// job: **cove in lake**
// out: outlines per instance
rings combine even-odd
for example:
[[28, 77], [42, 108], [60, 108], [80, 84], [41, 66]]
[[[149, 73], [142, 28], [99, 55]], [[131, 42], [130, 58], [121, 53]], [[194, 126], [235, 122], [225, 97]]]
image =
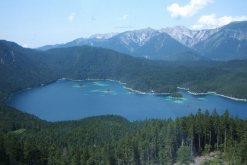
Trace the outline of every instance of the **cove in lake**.
[[169, 96], [160, 96], [149, 94], [140, 94], [126, 89], [124, 85], [116, 82], [104, 80], [100, 81], [86, 80], [79, 81], [67, 80], [58, 80], [57, 82], [47, 85], [15, 93], [8, 101], [8, 105], [9, 105], [27, 113], [33, 114], [43, 119], [50, 121], [75, 120], [91, 116], [111, 114], [123, 116], [130, 120], [141, 120], [155, 118], [163, 119], [166, 118], [174, 118], [188, 115], [192, 113], [196, 113], [199, 107], [203, 110], [208, 109], [211, 113], [215, 108], [218, 114], [222, 114], [227, 109], [232, 116], [237, 116], [244, 119], [247, 119], [247, 102], [237, 101], [222, 97], [213, 95], [202, 95], [196, 96], [189, 93], [185, 90], [180, 89], [179, 93], [183, 95], [183, 98], [173, 98]]

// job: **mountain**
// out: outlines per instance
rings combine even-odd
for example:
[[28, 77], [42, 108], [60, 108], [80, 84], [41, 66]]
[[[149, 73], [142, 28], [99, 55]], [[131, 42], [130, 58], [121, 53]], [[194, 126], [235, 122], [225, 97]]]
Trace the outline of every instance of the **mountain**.
[[67, 43], [62, 44], [48, 45], [38, 48], [40, 50], [47, 50], [55, 48], [73, 47], [76, 46], [89, 45], [91, 46], [96, 45], [101, 43], [99, 42], [102, 42], [115, 36], [116, 35], [118, 34], [116, 33], [110, 33], [106, 34], [95, 34], [91, 36], [88, 38], [79, 38]]
[[218, 31], [218, 29], [200, 30], [192, 30], [187, 28], [183, 26], [175, 26], [177, 27], [172, 27], [164, 28], [159, 31], [164, 32], [168, 34], [175, 39], [181, 43], [188, 47], [193, 48], [193, 46], [200, 42], [205, 40]]
[[177, 56], [182, 53], [187, 52], [194, 52], [189, 48], [183, 45], [165, 33], [161, 33], [155, 30], [151, 29], [144, 29], [142, 30], [134, 31], [130, 31], [119, 34], [111, 38], [106, 42], [103, 43], [99, 45], [92, 45], [111, 49], [137, 57], [142, 57], [150, 59], [174, 60], [180, 60]]
[[168, 60], [170, 61], [183, 60], [187, 61], [192, 60], [196, 61], [201, 60], [206, 60], [210, 59], [215, 60], [222, 60], [224, 61], [236, 59], [247, 59], [247, 45], [246, 41], [247, 35], [247, 21], [243, 21], [241, 22], [234, 22], [220, 28], [200, 30], [191, 30], [185, 27], [181, 26], [172, 27], [155, 30], [150, 28], [138, 30], [128, 31], [116, 34], [97, 34], [87, 38], [80, 38], [64, 44], [49, 45], [38, 48], [41, 50], [46, 50], [54, 48], [60, 48], [78, 46], [86, 45], [111, 49], [123, 53], [129, 54], [135, 57], [142, 57], [150, 59]]
[[216, 32], [205, 40], [200, 42], [193, 46], [193, 48], [200, 52], [200, 54], [208, 58], [215, 60], [224, 60], [222, 61], [237, 59], [247, 59], [247, 21], [242, 21], [244, 22], [234, 22], [225, 26], [222, 27]]
[[[129, 54], [135, 57], [141, 57], [151, 59], [174, 60], [181, 60], [180, 56], [182, 54], [186, 57], [181, 59], [190, 60], [195, 60], [206, 59], [200, 56], [195, 51], [180, 43], [169, 35], [163, 32], [149, 28], [145, 29], [132, 31], [129, 31], [117, 34], [104, 36], [100, 35], [93, 36], [89, 38], [80, 38], [65, 44], [45, 46], [40, 48], [42, 50], [47, 50], [53, 48], [71, 47], [76, 46], [88, 45], [96, 47], [108, 48], [119, 52]], [[191, 58], [195, 56], [196, 55], [195, 59]], [[192, 56], [188, 53], [191, 52]], [[189, 58], [186, 58], [187, 54]]]

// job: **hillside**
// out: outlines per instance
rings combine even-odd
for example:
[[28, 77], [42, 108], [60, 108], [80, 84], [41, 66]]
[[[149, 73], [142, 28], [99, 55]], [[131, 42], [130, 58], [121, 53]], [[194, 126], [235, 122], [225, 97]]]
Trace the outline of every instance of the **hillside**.
[[[159, 165], [166, 164], [172, 164], [176, 162], [180, 164], [193, 162], [194, 156], [205, 154], [215, 151], [219, 151], [224, 153], [222, 158], [226, 163], [239, 165], [247, 163], [246, 155], [247, 139], [247, 122], [236, 118], [231, 118], [226, 111], [223, 115], [219, 115], [215, 112], [211, 114], [207, 112], [203, 113], [199, 110], [196, 114], [174, 120], [150, 120], [134, 122], [130, 122], [122, 117], [110, 115], [105, 116], [91, 117], [76, 121], [56, 122], [46, 122], [32, 116], [5, 106], [0, 106], [0, 164], [54, 164], [58, 165], [67, 164], [81, 164], [85, 165], [98, 164], [112, 165], [117, 164], [155, 164]], [[215, 158], [214, 162], [221, 162]]]
[[[179, 62], [157, 61], [148, 60], [140, 58], [136, 58], [110, 50], [101, 48], [97, 48], [86, 46], [81, 47], [76, 47], [53, 49], [44, 52], [33, 50], [28, 49], [28, 55], [22, 56], [21, 52], [12, 48], [15, 53], [21, 53], [15, 57], [23, 57], [15, 59], [17, 60], [9, 65], [1, 64], [1, 71], [5, 76], [0, 79], [1, 84], [9, 84], [0, 86], [1, 92], [7, 94], [11, 92], [35, 85], [39, 85], [42, 83], [51, 82], [59, 78], [65, 77], [73, 79], [83, 79], [90, 78], [111, 79], [118, 80], [127, 83], [127, 86], [137, 90], [148, 92], [148, 91], [153, 90], [156, 92], [175, 93], [177, 90], [177, 86], [190, 88], [193, 92], [200, 92], [215, 91], [222, 94], [239, 98], [247, 98], [246, 76], [247, 72], [246, 66], [247, 61], [217, 62], [208, 61], [194, 62]], [[26, 58], [24, 61], [29, 63], [22, 63], [22, 58]], [[32, 64], [35, 67], [31, 69]], [[5, 45], [7, 50], [10, 49]], [[22, 48], [22, 51], [27, 50]]]
[[183, 86], [191, 89], [192, 91], [199, 92], [215, 91], [219, 93], [240, 98], [247, 98], [246, 77], [247, 73], [245, 72], [247, 65], [246, 66], [247, 61], [217, 62], [204, 61], [200, 62], [176, 62], [154, 61], [136, 58], [126, 55], [117, 53], [117, 52], [100, 48], [86, 47], [76, 47], [72, 48], [53, 49], [46, 52], [50, 58], [51, 56], [53, 61], [48, 61], [48, 57], [44, 56], [46, 61], [50, 66], [57, 67], [52, 69], [59, 71], [59, 74], [72, 79], [82, 79], [91, 78], [112, 79], [127, 83], [127, 86], [131, 87], [131, 88], [146, 92], [152, 90], [158, 92], [173, 93], [177, 91], [177, 86]]
[[55, 80], [55, 76], [53, 73], [45, 63], [40, 61], [39, 58], [45, 53], [35, 50], [23, 48], [15, 43], [2, 40], [0, 42], [0, 79], [0, 96], [6, 95], [11, 91], [15, 91], [30, 87], [31, 86], [39, 85], [42, 83], [46, 83], [50, 81]]

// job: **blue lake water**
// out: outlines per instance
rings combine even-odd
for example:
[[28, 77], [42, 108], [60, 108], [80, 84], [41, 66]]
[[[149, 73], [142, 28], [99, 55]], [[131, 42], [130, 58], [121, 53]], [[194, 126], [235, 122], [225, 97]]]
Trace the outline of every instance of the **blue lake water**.
[[140, 120], [154, 118], [174, 118], [184, 116], [192, 113], [196, 113], [199, 107], [203, 110], [208, 109], [211, 113], [215, 108], [220, 115], [227, 109], [231, 115], [246, 119], [247, 117], [247, 102], [237, 101], [231, 100], [223, 97], [212, 95], [208, 95], [194, 96], [183, 90], [178, 91], [183, 95], [183, 99], [176, 99], [169, 96], [159, 96], [148, 94], [140, 94], [132, 92], [125, 88], [124, 85], [111, 81], [96, 81], [88, 80], [82, 81], [58, 80], [57, 82], [44, 86], [18, 92], [9, 99], [8, 104], [18, 109], [28, 113], [33, 114], [43, 119], [50, 121], [72, 120], [79, 119], [90, 116], [110, 114], [120, 115], [125, 117], [130, 120]]

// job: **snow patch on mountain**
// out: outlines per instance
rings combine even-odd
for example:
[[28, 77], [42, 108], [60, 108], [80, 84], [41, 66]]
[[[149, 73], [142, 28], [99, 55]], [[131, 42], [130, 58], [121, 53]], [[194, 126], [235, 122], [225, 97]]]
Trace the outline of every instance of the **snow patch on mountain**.
[[148, 28], [146, 29], [137, 30], [133, 31], [129, 31], [119, 34], [118, 37], [120, 37], [121, 41], [127, 45], [133, 44], [133, 43], [138, 45], [139, 46], [143, 46], [147, 42], [153, 37], [160, 34], [158, 31], [150, 28]]
[[90, 36], [89, 39], [102, 39], [103, 40], [111, 38], [118, 34], [119, 33], [107, 33], [105, 34], [95, 34]]
[[236, 40], [242, 41], [243, 40], [247, 40], [247, 31], [236, 30], [232, 30], [226, 29], [223, 31], [228, 34], [230, 38], [232, 38]]
[[189, 47], [192, 47], [198, 43], [204, 40], [205, 40], [212, 35], [218, 31], [218, 29], [202, 30], [192, 30], [187, 28], [183, 26], [177, 26], [173, 27], [169, 27], [161, 29], [160, 32], [164, 32], [168, 34], [175, 39], [181, 43]]

